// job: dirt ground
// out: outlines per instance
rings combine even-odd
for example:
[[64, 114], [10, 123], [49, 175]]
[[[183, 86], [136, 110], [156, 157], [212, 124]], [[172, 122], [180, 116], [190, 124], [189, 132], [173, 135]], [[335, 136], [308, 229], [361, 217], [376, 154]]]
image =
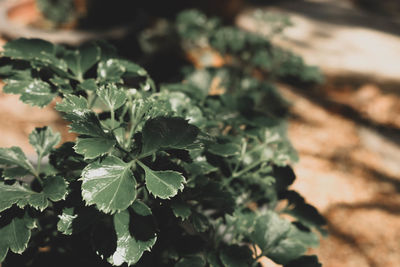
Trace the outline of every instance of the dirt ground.
[[[290, 137], [300, 156], [300, 163], [294, 166], [298, 179], [293, 187], [307, 197], [307, 200], [316, 205], [327, 219], [330, 236], [321, 242], [321, 247], [314, 251], [320, 258], [324, 266], [329, 267], [344, 266], [348, 267], [369, 266], [395, 267], [400, 265], [400, 193], [400, 149], [399, 145], [373, 127], [361, 123], [353, 118], [344, 116], [342, 111], [337, 109], [327, 109], [327, 105], [303, 95], [282, 85], [281, 89], [285, 96], [293, 103], [289, 131]], [[379, 96], [359, 106], [361, 111], [367, 119], [370, 109], [387, 116], [398, 114], [391, 110], [387, 110], [387, 105], [380, 106], [381, 101], [393, 102], [397, 104], [397, 109], [400, 102], [398, 96], [381, 95], [378, 90]], [[354, 95], [367, 95], [378, 88], [372, 85], [367, 85], [354, 92]], [[350, 95], [347, 99], [356, 99]], [[398, 123], [394, 117], [393, 124]], [[371, 120], [376, 113], [372, 113]]]

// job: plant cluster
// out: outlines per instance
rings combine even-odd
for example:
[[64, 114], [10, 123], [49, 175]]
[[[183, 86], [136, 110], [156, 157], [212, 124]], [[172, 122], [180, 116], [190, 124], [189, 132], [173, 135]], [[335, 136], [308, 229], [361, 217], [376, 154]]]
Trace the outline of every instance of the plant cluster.
[[50, 264], [86, 266], [132, 265], [141, 266], [259, 266], [258, 260], [265, 256], [284, 266], [320, 266], [316, 256], [304, 256], [309, 247], [317, 246], [319, 241], [316, 231], [323, 233], [324, 218], [296, 192], [288, 188], [296, 179], [290, 164], [298, 158], [286, 136], [285, 119], [287, 104], [272, 84], [258, 77], [262, 74], [270, 78], [290, 77], [305, 81], [320, 79], [299, 58], [270, 44], [266, 38], [227, 26], [196, 11], [187, 11], [179, 15], [175, 24], [169, 24], [185, 51], [204, 50], [216, 52], [223, 61], [218, 65], [203, 58], [208, 56], [202, 53], [202, 69], [188, 65], [180, 69], [181, 81], [161, 83], [154, 82], [147, 71], [137, 64], [119, 57], [113, 47], [101, 41], [72, 49], [35, 39], [18, 39], [5, 44], [0, 70], [5, 82], [3, 92], [21, 95], [23, 103], [44, 107], [60, 96], [56, 108], [69, 123], [70, 130], [78, 135], [76, 141], [59, 144], [61, 136], [47, 127], [35, 129], [28, 138], [37, 153], [37, 163], [31, 163], [19, 147], [0, 148], [0, 260], [6, 266], [46, 266]]

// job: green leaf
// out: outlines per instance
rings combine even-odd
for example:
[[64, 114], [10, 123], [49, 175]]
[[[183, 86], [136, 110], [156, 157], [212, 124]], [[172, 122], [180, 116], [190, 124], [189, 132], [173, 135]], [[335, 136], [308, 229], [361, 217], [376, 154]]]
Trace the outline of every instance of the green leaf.
[[0, 241], [0, 263], [4, 261], [4, 260], [7, 255], [9, 248], [8, 242], [7, 244], [3, 239], [3, 242]]
[[63, 177], [59, 176], [49, 176], [51, 177], [47, 177], [44, 179], [43, 188], [43, 193], [46, 197], [55, 202], [59, 201], [66, 198], [67, 192], [67, 183]]
[[[151, 247], [155, 244], [157, 238], [155, 236], [146, 241], [138, 240], [131, 235], [129, 229], [130, 218], [128, 210], [124, 210], [114, 215], [114, 226], [116, 231], [117, 237], [117, 248], [114, 254], [108, 259], [111, 264], [119, 266], [125, 262], [129, 265], [132, 265], [139, 261], [145, 251], [150, 251]], [[134, 221], [133, 226], [134, 228]]]
[[136, 213], [141, 216], [148, 216], [152, 215], [152, 212], [150, 208], [143, 202], [139, 200], [134, 200], [136, 201], [132, 204], [132, 208], [135, 212]]
[[176, 195], [179, 190], [183, 190], [185, 181], [185, 179], [180, 173], [173, 171], [154, 171], [149, 168], [138, 160], [138, 164], [142, 167], [145, 172], [145, 176], [146, 186], [150, 193], [154, 194], [153, 195], [162, 199], [168, 199]]
[[132, 204], [136, 197], [136, 181], [131, 170], [131, 164], [123, 162], [121, 159], [113, 156], [108, 156], [103, 161], [99, 161], [89, 164], [82, 172], [82, 177], [79, 179], [82, 180], [82, 195], [87, 205], [95, 204], [97, 208], [105, 213], [114, 213], [125, 209]]
[[93, 79], [89, 79], [85, 80], [79, 84], [78, 84], [77, 88], [80, 90], [85, 91], [96, 91], [97, 89], [97, 85], [95, 80]]
[[97, 90], [97, 94], [102, 101], [111, 109], [109, 110], [115, 110], [122, 106], [125, 102], [127, 98], [126, 94], [123, 89], [119, 89], [115, 84], [110, 84], [101, 87]]
[[27, 215], [22, 218], [13, 218], [11, 222], [7, 225], [1, 228], [0, 229], [0, 262], [3, 261], [9, 249], [14, 253], [21, 254], [27, 248], [29, 240], [31, 236], [31, 229], [35, 228], [34, 220]]
[[43, 107], [49, 104], [53, 99], [56, 95], [52, 92], [49, 84], [43, 81], [36, 79], [31, 80], [21, 80], [23, 81], [15, 80], [6, 80], [7, 83], [3, 90], [6, 93], [17, 94], [21, 94], [20, 99], [23, 102], [30, 105], [35, 106]]
[[23, 177], [30, 173], [29, 171], [21, 167], [17, 166], [17, 167], [8, 168], [3, 171], [2, 176], [7, 180], [18, 179]]
[[203, 257], [199, 256], [187, 256], [178, 261], [175, 265], [175, 267], [203, 267], [207, 264], [206, 263]]
[[0, 165], [2, 164], [12, 166], [18, 166], [30, 172], [30, 173], [34, 173], [35, 171], [33, 167], [26, 157], [22, 150], [18, 147], [13, 147], [9, 148], [0, 148]]
[[303, 197], [295, 191], [289, 190], [284, 192], [281, 197], [288, 200], [288, 207], [285, 212], [296, 218], [303, 224], [308, 227], [314, 227], [323, 232], [321, 227], [323, 227], [326, 223], [325, 218], [320, 214], [316, 208], [306, 203]]
[[206, 216], [205, 216], [202, 214], [195, 212], [194, 211], [190, 217], [190, 219], [191, 221], [195, 230], [199, 232], [204, 232], [209, 229], [210, 225], [210, 223]]
[[99, 138], [78, 138], [78, 139], [75, 146], [74, 145], [74, 150], [79, 154], [83, 155], [85, 159], [93, 159], [100, 156], [110, 152], [116, 143], [116, 141], [111, 139], [101, 137]]
[[213, 143], [207, 148], [208, 152], [212, 153], [212, 154], [224, 157], [232, 156], [241, 154], [240, 153], [240, 146], [237, 145], [232, 143], [222, 144]]
[[57, 224], [57, 230], [66, 235], [71, 235], [73, 230], [72, 227], [73, 220], [79, 215], [75, 214], [74, 213], [74, 208], [64, 208], [62, 214], [58, 216], [59, 218], [59, 220]]
[[41, 211], [48, 207], [49, 203], [48, 199], [54, 201], [58, 201], [65, 198], [67, 191], [67, 185], [64, 179], [58, 176], [48, 177], [44, 180], [43, 191], [39, 193], [31, 190], [16, 183], [12, 185], [7, 185], [3, 183], [0, 183], [0, 212], [9, 208], [15, 204], [21, 208], [25, 207], [27, 205], [31, 206]]
[[42, 127], [44, 128], [36, 128], [29, 136], [29, 141], [30, 143], [34, 148], [40, 159], [41, 158], [45, 156], [48, 155], [55, 145], [57, 145], [61, 140], [61, 135], [58, 133], [53, 133], [52, 129], [47, 127]]
[[56, 109], [57, 111], [65, 113], [63, 117], [70, 121], [81, 120], [81, 119], [84, 115], [86, 113], [90, 112], [87, 101], [84, 97], [80, 96], [79, 97], [74, 95], [66, 95], [63, 100], [63, 101], [56, 105]]
[[184, 220], [188, 219], [191, 214], [191, 210], [190, 205], [189, 205], [186, 203], [178, 201], [173, 201], [171, 204], [171, 206], [172, 210], [176, 217], [180, 217], [183, 221]]
[[122, 81], [122, 76], [125, 72], [126, 70], [125, 66], [122, 65], [118, 59], [108, 59], [107, 61], [103, 61], [98, 64], [97, 74], [100, 80], [106, 82], [117, 82], [117, 83]]
[[92, 44], [91, 45], [87, 45], [80, 47], [76, 50], [68, 54], [65, 58], [67, 62], [68, 67], [78, 80], [83, 80], [83, 77], [86, 72], [100, 60], [100, 56], [101, 52], [99, 46]]
[[66, 95], [63, 101], [57, 104], [56, 109], [57, 110], [64, 113], [63, 116], [66, 119], [72, 122], [70, 125], [71, 131], [81, 134], [96, 137], [107, 137], [101, 126], [101, 124], [95, 113], [87, 108], [87, 101], [85, 98], [72, 95]]
[[220, 262], [219, 258], [216, 252], [214, 251], [207, 253], [207, 261], [210, 267], [223, 267], [223, 266]]
[[142, 133], [143, 137], [142, 154], [147, 155], [152, 153], [160, 149], [172, 148], [179, 149], [187, 148], [194, 143], [199, 132], [199, 129], [195, 126], [191, 125], [185, 120], [181, 118], [175, 117], [156, 117], [158, 118], [151, 119], [146, 122], [143, 128]]
[[63, 78], [59, 77], [55, 76], [57, 77], [51, 78], [48, 80], [56, 87], [58, 91], [64, 94], [71, 93], [74, 91], [70, 83], [70, 80], [68, 79]]
[[31, 39], [21, 38], [9, 42], [4, 45], [3, 55], [10, 58], [28, 61], [34, 66], [44, 66], [49, 67], [55, 70], [63, 73], [67, 73], [67, 65], [65, 61], [56, 57], [57, 51], [59, 51], [61, 48], [46, 41], [37, 39]]
[[265, 215], [258, 217], [254, 226], [254, 230], [250, 235], [252, 240], [258, 245], [265, 255], [274, 261], [279, 264], [285, 264], [303, 255], [307, 249], [307, 245], [302, 242], [299, 238], [300, 231], [288, 221], [279, 217], [279, 215], [269, 210]]
[[222, 250], [220, 254], [220, 258], [225, 267], [238, 267], [251, 266], [254, 261], [252, 254], [253, 254], [251, 250], [246, 246], [244, 246], [232, 245]]

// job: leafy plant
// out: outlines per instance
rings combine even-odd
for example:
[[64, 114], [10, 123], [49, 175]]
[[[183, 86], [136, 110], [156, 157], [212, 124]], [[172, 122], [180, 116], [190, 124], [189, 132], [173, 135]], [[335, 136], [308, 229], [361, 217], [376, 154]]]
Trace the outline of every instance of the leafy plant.
[[45, 18], [49, 20], [57, 26], [70, 22], [77, 17], [77, 11], [73, 0], [36, 0], [36, 4], [38, 8]]
[[[33, 39], [18, 39], [5, 44], [0, 74], [5, 80], [4, 92], [21, 95], [23, 103], [44, 107], [58, 97], [63, 98], [55, 107], [70, 124], [70, 130], [78, 135], [77, 141], [59, 145], [60, 136], [49, 128], [34, 129], [29, 139], [37, 154], [37, 163], [33, 165], [19, 147], [0, 149], [1, 178], [0, 195], [0, 260], [6, 266], [42, 266], [46, 264], [90, 266], [128, 265], [149, 266], [259, 266], [258, 261], [263, 255], [284, 266], [321, 266], [315, 256], [304, 256], [308, 248], [318, 245], [319, 238], [316, 231], [323, 233], [324, 218], [296, 192], [288, 189], [295, 179], [290, 163], [296, 160], [296, 154], [287, 138], [284, 119], [287, 105], [273, 85], [258, 78], [253, 72], [258, 69], [283, 76], [298, 74], [280, 70], [282, 66], [258, 61], [264, 48], [269, 56], [273, 48], [265, 39], [237, 29], [223, 26], [216, 20], [189, 11], [180, 15], [175, 25], [186, 51], [199, 47], [212, 46], [225, 59], [220, 66], [209, 64], [199, 70], [189, 66], [182, 69], [183, 81], [156, 84], [145, 69], [134, 63], [120, 58], [111, 46], [99, 42], [72, 49]], [[47, 156], [50, 164], [43, 164]]]

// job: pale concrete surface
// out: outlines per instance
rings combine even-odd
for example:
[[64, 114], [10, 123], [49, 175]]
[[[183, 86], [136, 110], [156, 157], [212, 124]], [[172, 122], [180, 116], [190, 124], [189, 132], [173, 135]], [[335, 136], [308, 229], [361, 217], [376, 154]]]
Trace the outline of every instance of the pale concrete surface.
[[[288, 15], [293, 23], [292, 27], [287, 28], [283, 33], [283, 37], [272, 40], [277, 44], [287, 48], [302, 56], [308, 64], [319, 66], [325, 74], [336, 76], [353, 76], [358, 75], [370, 79], [394, 82], [400, 82], [400, 21], [396, 21], [380, 16], [372, 15], [352, 6], [348, 0], [299, 0], [295, 1], [284, 1], [274, 6], [265, 7], [264, 10]], [[248, 30], [261, 32], [269, 30], [267, 25], [261, 25], [254, 22], [250, 15], [255, 9], [249, 8], [240, 15], [237, 21], [238, 25]]]

